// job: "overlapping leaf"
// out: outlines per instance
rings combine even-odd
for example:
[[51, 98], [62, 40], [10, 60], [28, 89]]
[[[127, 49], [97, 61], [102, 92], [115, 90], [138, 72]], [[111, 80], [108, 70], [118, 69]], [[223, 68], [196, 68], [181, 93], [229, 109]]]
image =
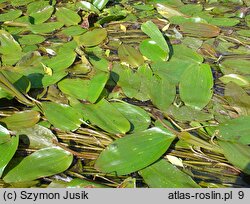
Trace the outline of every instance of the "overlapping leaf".
[[112, 105], [113, 106], [118, 110], [128, 119], [131, 124], [131, 127], [130, 132], [136, 132], [145, 130], [149, 127], [151, 120], [151, 119], [147, 112], [141, 108], [137, 106], [133, 105], [123, 102], [113, 102]]
[[250, 147], [246, 145], [241, 144], [232, 142], [220, 141], [219, 140], [218, 144], [222, 147], [224, 155], [228, 160], [231, 163], [247, 174], [250, 174], [250, 165], [249, 167], [250, 161]]
[[139, 171], [139, 173], [143, 178], [150, 188], [199, 188], [200, 186], [194, 182], [191, 177], [180, 170], [176, 167], [165, 160], [163, 160], [163, 159]]
[[107, 81], [109, 76], [108, 73], [102, 72], [101, 72], [97, 74], [90, 80], [76, 79], [65, 79], [61, 81], [58, 85], [61, 91], [64, 93], [74, 97], [78, 99], [85, 100], [89, 101], [93, 103], [98, 99]]
[[115, 134], [122, 133], [124, 134], [130, 130], [130, 124], [128, 120], [113, 106], [107, 101], [104, 98], [97, 103], [95, 104], [89, 104], [83, 105], [83, 109], [85, 118], [89, 120], [92, 124], [96, 125], [107, 132]]

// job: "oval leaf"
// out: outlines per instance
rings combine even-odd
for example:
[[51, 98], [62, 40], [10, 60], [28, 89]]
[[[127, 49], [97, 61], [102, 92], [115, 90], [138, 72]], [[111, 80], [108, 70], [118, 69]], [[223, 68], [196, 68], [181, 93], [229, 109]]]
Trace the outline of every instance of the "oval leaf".
[[216, 26], [208, 24], [203, 23], [199, 23], [187, 22], [181, 25], [180, 26], [180, 30], [186, 34], [189, 35], [199, 37], [205, 37], [210, 38], [218, 36], [220, 33], [220, 28]]
[[[183, 16], [185, 15], [177, 10], [177, 9], [170, 6], [166, 4], [157, 3], [156, 6], [156, 8], [159, 14], [160, 14], [164, 17], [168, 19], [169, 18], [175, 16]], [[164, 2], [163, 0], [162, 2]]]
[[101, 72], [97, 74], [90, 80], [76, 79], [65, 79], [58, 83], [58, 86], [60, 90], [64, 93], [74, 97], [78, 99], [90, 101], [91, 103], [95, 103], [97, 99], [98, 99], [104, 88], [105, 84], [106, 84], [109, 77], [109, 74], [105, 72]]
[[223, 153], [227, 160], [236, 167], [237, 167], [247, 174], [250, 174], [250, 147], [246, 145], [230, 142], [222, 141], [218, 141], [219, 144], [223, 150]]
[[8, 128], [9, 129], [14, 130], [18, 130], [24, 128], [28, 128], [33, 126], [40, 120], [40, 116], [39, 112], [33, 110], [29, 110], [27, 111], [22, 111], [15, 113], [10, 116], [4, 118], [0, 120], [2, 122], [6, 124]]
[[149, 187], [154, 188], [199, 188], [201, 187], [197, 184], [195, 182], [191, 177], [180, 170], [177, 167], [162, 159], [162, 160], [159, 161], [140, 171], [139, 170], [139, 174], [143, 177], [144, 181], [148, 184]]
[[148, 35], [153, 41], [155, 41], [158, 46], [167, 54], [169, 53], [169, 48], [167, 43], [162, 34], [156, 25], [151, 21], [147, 21], [147, 22], [142, 24], [141, 29], [144, 33]]
[[48, 67], [53, 69], [53, 71], [61, 71], [67, 68], [72, 65], [75, 60], [76, 56], [76, 53], [73, 51], [69, 50], [66, 52], [61, 52], [56, 56], [46, 61], [45, 62], [47, 66]]
[[133, 105], [123, 102], [113, 102], [115, 103], [110, 103], [118, 110], [128, 119], [131, 124], [131, 127], [130, 132], [136, 132], [146, 130], [149, 126], [151, 122], [151, 119], [148, 113], [143, 109], [137, 106]]
[[46, 23], [39, 24], [33, 25], [31, 25], [28, 27], [32, 33], [37, 34], [43, 34], [52, 32], [58, 30], [56, 29], [60, 29], [64, 24], [60, 22], [50, 22]]
[[10, 21], [14, 20], [20, 16], [22, 15], [22, 11], [20, 10], [9, 10], [9, 11], [5, 13], [1, 13], [0, 18], [0, 22]]
[[96, 13], [100, 13], [100, 11], [92, 4], [86, 1], [80, 1], [76, 3], [76, 7], [83, 10], [87, 11], [91, 11]]
[[180, 92], [180, 96], [181, 98], [187, 106], [190, 106], [197, 109], [201, 109], [205, 107], [207, 105], [211, 98], [213, 94], [212, 90], [213, 84], [213, 77], [210, 66], [206, 64], [203, 64], [199, 65], [195, 65], [191, 66], [187, 69], [186, 69], [181, 78], [180, 84], [179, 86]]
[[34, 35], [30, 34], [32, 35], [24, 35], [20, 37], [22, 38], [18, 39], [18, 40], [21, 45], [33, 45], [41, 43], [46, 40], [45, 39], [43, 36], [38, 35]]
[[244, 144], [250, 144], [250, 125], [249, 127], [250, 121], [250, 116], [243, 116], [238, 118], [229, 120], [224, 122], [225, 123], [222, 123], [215, 129], [219, 130], [219, 136], [221, 139], [233, 142], [238, 142]]
[[19, 137], [17, 136], [13, 137], [11, 137], [11, 139], [9, 141], [2, 144], [0, 144], [0, 156], [1, 154], [0, 161], [0, 177], [2, 177], [2, 174], [5, 168], [11, 159], [14, 155], [17, 149], [19, 141]]
[[100, 10], [102, 10], [108, 2], [110, 0], [93, 0], [93, 5]]
[[54, 7], [50, 5], [46, 5], [44, 1], [43, 4], [45, 5], [40, 6], [35, 9], [30, 13], [31, 21], [34, 24], [40, 24], [48, 20], [51, 16], [54, 11]]
[[128, 120], [115, 108], [107, 101], [103, 98], [102, 100], [95, 104], [88, 104], [90, 105], [85, 104], [83, 105], [83, 109], [85, 117], [92, 123], [96, 125], [107, 132], [115, 134], [122, 133], [124, 134], [130, 130], [130, 124]]
[[11, 140], [9, 139], [11, 138], [10, 135], [9, 131], [4, 127], [1, 125], [0, 126], [0, 145]]
[[231, 82], [225, 86], [225, 90], [224, 93], [225, 97], [232, 108], [233, 108], [241, 115], [250, 115], [250, 97], [245, 90], [238, 85], [232, 82]]
[[0, 30], [0, 53], [5, 55], [10, 54], [14, 53], [13, 52], [13, 51], [17, 52], [21, 52], [22, 50], [22, 49], [18, 43], [13, 37], [11, 34], [3, 30]]
[[52, 133], [52, 131], [47, 128], [40, 125], [36, 125], [33, 127], [19, 130], [17, 133], [24, 144], [25, 144], [30, 148], [39, 149], [47, 147], [54, 146], [54, 145], [53, 141], [57, 141], [57, 137]]
[[55, 16], [56, 16], [58, 21], [64, 23], [64, 25], [69, 26], [73, 25], [77, 25], [81, 20], [80, 16], [77, 13], [77, 12], [71, 10], [63, 7], [61, 8], [57, 8], [56, 11]]
[[160, 48], [156, 43], [156, 42], [150, 39], [149, 39], [142, 41], [139, 48], [141, 53], [147, 58], [155, 62], [156, 61], [165, 61], [167, 58], [167, 53]]
[[44, 177], [49, 176], [60, 173], [68, 169], [72, 162], [73, 158], [72, 154], [60, 148], [56, 147], [49, 147], [37, 151], [26, 157], [18, 164], [8, 172], [7, 173], [4, 178], [3, 178], [6, 183], [22, 182], [29, 181]]
[[79, 112], [73, 108], [69, 106], [64, 104], [60, 104], [51, 102], [43, 102], [42, 105], [42, 109], [46, 117], [51, 124], [57, 128], [67, 131], [71, 130], [75, 130], [80, 127], [81, 123], [81, 118], [82, 118]]
[[107, 173], [115, 173], [118, 175], [123, 175], [131, 173], [139, 170], [151, 164], [162, 156], [171, 144], [175, 137], [170, 135], [159, 128], [155, 127], [138, 133], [131, 134], [133, 135], [128, 135], [122, 138], [118, 139], [109, 145], [100, 155], [95, 163], [95, 167], [102, 172]]
[[172, 105], [168, 108], [167, 113], [175, 118], [175, 120], [182, 122], [189, 121], [199, 121], [199, 122], [203, 121], [207, 121], [213, 119], [213, 114], [207, 113], [204, 111], [198, 110], [188, 106], [184, 106], [178, 107], [174, 105]]
[[163, 111], [166, 111], [169, 106], [171, 105], [175, 98], [176, 93], [176, 89], [175, 85], [169, 82], [169, 80], [162, 78], [154, 77], [151, 82], [149, 86], [149, 95], [152, 102], [156, 107]]
[[107, 30], [105, 29], [98, 28], [87, 32], [82, 35], [78, 36], [74, 36], [74, 39], [80, 47], [81, 46], [90, 47], [98, 45], [104, 41], [106, 39], [107, 35]]
[[118, 48], [118, 55], [121, 61], [122, 62], [127, 64], [133, 67], [134, 68], [139, 66], [143, 64], [144, 62], [143, 56], [142, 56], [140, 52], [133, 47], [129, 45], [123, 44]]

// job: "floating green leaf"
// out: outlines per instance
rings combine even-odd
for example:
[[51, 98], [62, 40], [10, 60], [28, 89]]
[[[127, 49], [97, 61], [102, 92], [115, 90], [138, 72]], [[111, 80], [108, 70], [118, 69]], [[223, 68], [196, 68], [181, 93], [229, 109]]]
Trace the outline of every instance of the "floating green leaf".
[[118, 55], [122, 63], [123, 62], [129, 65], [130, 65], [134, 68], [139, 66], [143, 64], [144, 60], [143, 57], [140, 52], [133, 47], [129, 45], [123, 44], [118, 48]]
[[18, 42], [22, 45], [33, 45], [41, 43], [46, 40], [45, 39], [43, 36], [38, 35], [34, 35], [30, 34], [32, 35], [25, 35], [20, 37], [22, 38], [18, 39]]
[[48, 188], [108, 188], [108, 186], [100, 184], [96, 182], [82, 179], [76, 178], [74, 179], [73, 179], [69, 182], [67, 182], [59, 180], [55, 180], [50, 183], [47, 187]]
[[80, 47], [81, 46], [90, 47], [98, 45], [103, 42], [106, 38], [107, 37], [107, 33], [106, 29], [98, 28], [95, 29], [87, 32], [82, 35], [78, 36], [74, 36], [74, 39]]
[[32, 110], [28, 110], [26, 111], [22, 111], [15, 113], [10, 116], [8, 116], [4, 118], [0, 119], [0, 123], [1, 122], [5, 123], [8, 128], [9, 129], [14, 130], [18, 130], [24, 128], [28, 128], [33, 126], [40, 120], [40, 116], [39, 112]]
[[[3, 56], [1, 57], [4, 64], [8, 65], [12, 65], [16, 63], [22, 56], [22, 49], [18, 43], [13, 37], [11, 34], [3, 30], [0, 30], [0, 54], [3, 54]], [[14, 53], [13, 51], [14, 49]]]
[[63, 47], [60, 48], [56, 56], [49, 59], [44, 60], [43, 63], [47, 65], [47, 67], [51, 68], [54, 70], [52, 71], [58, 72], [64, 70], [70, 66], [71, 65], [72, 65], [75, 60], [76, 56], [76, 54], [74, 50], [76, 47], [77, 46], [75, 42], [73, 41], [64, 44]]
[[250, 116], [241, 116], [241, 117], [234, 119], [232, 119], [220, 124], [216, 129], [219, 130], [219, 136], [221, 139], [233, 142], [238, 142], [244, 144], [250, 144], [250, 126], [249, 128], [250, 120]]
[[180, 61], [188, 63], [186, 64], [191, 64], [193, 63], [198, 64], [196, 63], [200, 64], [204, 61], [203, 57], [192, 49], [182, 44], [178, 45], [177, 43], [177, 45], [173, 45], [173, 53], [174, 51], [173, 59], [178, 59]]
[[245, 59], [235, 59], [237, 58], [231, 59], [230, 58], [221, 62], [220, 65], [221, 71], [225, 74], [233, 74], [231, 73], [238, 74], [249, 74], [249, 70], [246, 68], [250, 66], [250, 64], [249, 60]]
[[1, 125], [0, 126], [0, 145], [4, 143], [9, 141], [10, 139], [10, 134], [8, 130], [4, 127]]
[[9, 183], [22, 182], [29, 181], [44, 177], [49, 176], [60, 173], [68, 169], [72, 162], [73, 158], [72, 154], [60, 148], [56, 147], [49, 147], [37, 151], [26, 157], [18, 164], [13, 168], [7, 172], [3, 179], [4, 179], [5, 182]]
[[64, 24], [60, 22], [47, 22], [49, 23], [45, 23], [34, 25], [32, 25], [28, 26], [28, 27], [32, 33], [37, 34], [44, 34], [52, 32], [58, 30], [56, 29], [60, 29]]
[[9, 11], [5, 13], [1, 13], [0, 18], [0, 22], [10, 21], [14, 20], [20, 16], [22, 15], [22, 11], [20, 10], [9, 10]]
[[154, 77], [153, 76], [152, 81], [149, 85], [149, 95], [152, 102], [156, 107], [163, 111], [166, 111], [167, 109], [171, 104], [174, 101], [176, 93], [176, 89], [175, 85], [168, 80], [163, 78]]
[[220, 28], [216, 26], [208, 24], [202, 23], [187, 22], [184, 24], [180, 25], [180, 30], [185, 34], [198, 37], [205, 37], [210, 38], [218, 36], [220, 33]]
[[64, 93], [74, 97], [78, 99], [85, 100], [87, 100], [93, 103], [98, 99], [107, 81], [109, 76], [107, 72], [101, 72], [97, 74], [90, 80], [76, 79], [65, 79], [61, 81], [58, 85], [59, 89]]
[[37, 125], [34, 126], [29, 128], [24, 128], [17, 131], [17, 133], [19, 136], [21, 141], [30, 148], [39, 149], [47, 147], [54, 146], [54, 145], [53, 141], [57, 141], [57, 139], [55, 135], [47, 128], [37, 124]]
[[200, 4], [186, 4], [182, 6], [179, 8], [180, 11], [185, 14], [190, 16], [193, 15], [198, 15], [196, 14], [202, 12], [203, 8], [204, 7]]
[[31, 19], [32, 24], [40, 24], [48, 20], [51, 16], [54, 11], [54, 7], [50, 5], [46, 2], [45, 2], [39, 1], [41, 2], [35, 2], [31, 4], [29, 4], [27, 10], [28, 8], [29, 17], [30, 15]]
[[21, 6], [29, 4], [31, 2], [36, 1], [34, 0], [21, 0], [23, 1], [17, 0], [11, 0], [11, 5], [14, 6]]
[[110, 0], [93, 0], [93, 5], [100, 10], [102, 10], [108, 2]]
[[250, 148], [249, 146], [237, 143], [222, 141], [218, 141], [219, 145], [222, 147], [223, 151], [223, 153], [230, 163], [237, 167], [241, 170], [247, 174], [250, 174]]
[[44, 62], [47, 66], [47, 67], [51, 68], [55, 71], [61, 71], [67, 68], [71, 65], [72, 65], [76, 57], [76, 53], [74, 51], [70, 50], [67, 51], [69, 52], [62, 52], [60, 53], [56, 56], [45, 61]]
[[17, 149], [19, 141], [19, 137], [17, 136], [12, 136], [9, 141], [4, 143], [0, 144], [0, 156], [1, 154], [0, 161], [0, 177], [2, 177], [2, 174], [5, 168], [11, 159], [14, 155]]
[[122, 133], [124, 134], [130, 130], [130, 124], [128, 120], [113, 106], [107, 101], [103, 98], [102, 100], [95, 104], [88, 104], [83, 105], [83, 107], [84, 115], [86, 119], [90, 120], [91, 123], [96, 125], [107, 132], [115, 134]]
[[143, 41], [142, 41], [139, 48], [141, 53], [147, 58], [153, 61], [165, 61], [167, 58], [167, 53], [162, 50], [156, 43], [156, 42], [150, 39], [148, 39]]
[[184, 14], [180, 12], [175, 8], [171, 6], [165, 4], [157, 3], [156, 6], [156, 8], [159, 14], [161, 14], [163, 17], [168, 18], [175, 16], [184, 16]]
[[80, 9], [82, 9], [86, 11], [91, 11], [96, 13], [100, 13], [100, 11], [92, 4], [86, 1], [79, 1], [78, 3], [77, 1], [76, 7]]
[[168, 108], [167, 113], [175, 118], [176, 120], [184, 122], [187, 121], [205, 121], [213, 119], [213, 114], [207, 113], [200, 110], [195, 109], [191, 107], [187, 106], [185, 106], [177, 107], [173, 105]]
[[202, 64], [199, 66], [197, 65], [191, 66], [187, 69], [186, 69], [181, 78], [180, 85], [179, 84], [180, 92], [180, 96], [181, 98], [187, 106], [190, 106], [197, 109], [201, 109], [205, 107], [209, 102], [213, 94], [212, 90], [213, 84], [213, 78], [210, 66], [206, 64]]
[[43, 102], [42, 105], [42, 109], [45, 115], [48, 120], [53, 126], [62, 130], [68, 131], [71, 130], [75, 130], [80, 127], [81, 123], [81, 114], [75, 109], [69, 106], [64, 104], [60, 104], [51, 102]]
[[56, 11], [55, 16], [56, 16], [58, 21], [64, 23], [64, 25], [69, 26], [73, 25], [77, 25], [81, 20], [80, 16], [74, 11], [63, 7], [59, 8], [57, 8]]
[[150, 99], [148, 92], [148, 84], [152, 81], [150, 81], [152, 77], [152, 72], [148, 66], [142, 66], [138, 68], [136, 72], [133, 72], [130, 68], [116, 64], [112, 70], [113, 73], [112, 76], [115, 81], [118, 80], [118, 84], [122, 89], [124, 93], [127, 97], [134, 98], [139, 99], [137, 100], [145, 101]]
[[85, 31], [86, 33], [86, 29], [84, 29], [79, 25], [75, 25], [77, 26], [70, 26], [66, 28], [65, 28], [60, 32], [63, 33], [64, 35], [71, 36], [75, 36], [83, 34]]
[[131, 173], [139, 170], [151, 164], [162, 156], [171, 144], [175, 137], [172, 137], [161, 129], [155, 127], [150, 129], [130, 135], [128, 135], [115, 141], [108, 146], [100, 155], [95, 164], [95, 168], [105, 173], [115, 173], [118, 175], [123, 175]]
[[166, 161], [166, 160], [163, 159], [139, 171], [139, 174], [143, 177], [144, 181], [148, 184], [149, 187], [154, 188], [199, 188], [201, 187], [197, 184], [195, 182], [191, 177], [183, 172], [173, 165]]
[[225, 94], [224, 92], [225, 97], [230, 105], [241, 115], [250, 115], [250, 97], [245, 90], [236, 84], [231, 82], [230, 83], [226, 85], [225, 90]]
[[112, 105], [113, 106], [118, 110], [128, 119], [131, 124], [131, 128], [130, 132], [136, 132], [146, 130], [149, 126], [151, 121], [150, 117], [146, 111], [141, 108], [137, 106], [133, 105], [123, 102], [113, 102]]
[[192, 23], [207, 23], [207, 21], [199, 17], [192, 17], [178, 16], [174, 16], [169, 19], [170, 21], [170, 23], [179, 25], [183, 25], [183, 24], [191, 22]]
[[212, 19], [208, 20], [208, 24], [209, 23], [213, 25], [218, 26], [229, 27], [234, 26], [240, 23], [240, 20], [232, 18], [210, 18]]
[[141, 29], [144, 33], [148, 35], [156, 44], [157, 45], [167, 54], [169, 53], [169, 48], [167, 43], [162, 34], [159, 30], [157, 26], [151, 21], [147, 21], [147, 22], [142, 24]]
[[183, 74], [188, 67], [193, 66], [193, 65], [194, 64], [183, 61], [182, 61], [179, 59], [174, 58], [167, 62], [162, 61], [158, 61], [158, 62], [152, 64], [151, 67], [154, 73], [160, 77], [164, 79], [167, 79], [176, 85], [178, 85], [181, 79], [182, 74]]
[[229, 75], [225, 75], [219, 78], [224, 84], [228, 84], [229, 82], [233, 82], [239, 85], [239, 86], [246, 87], [250, 87], [250, 80], [249, 80], [245, 77], [241, 75], [235, 74], [227, 74]]

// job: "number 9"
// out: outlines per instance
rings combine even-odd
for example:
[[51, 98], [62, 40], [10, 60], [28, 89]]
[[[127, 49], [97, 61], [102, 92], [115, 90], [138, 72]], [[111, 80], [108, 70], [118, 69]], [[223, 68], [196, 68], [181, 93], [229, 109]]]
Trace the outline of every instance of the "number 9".
[[239, 199], [243, 199], [244, 197], [244, 192], [243, 191], [239, 191], [238, 193], [238, 197]]

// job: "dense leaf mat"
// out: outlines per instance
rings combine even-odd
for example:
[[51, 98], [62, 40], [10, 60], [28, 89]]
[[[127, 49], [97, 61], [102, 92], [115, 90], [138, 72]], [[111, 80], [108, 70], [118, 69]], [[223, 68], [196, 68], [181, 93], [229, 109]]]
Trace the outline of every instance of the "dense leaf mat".
[[94, 0], [90, 1], [70, 0], [0, 0], [0, 187], [100, 187], [131, 188], [150, 187], [154, 188], [189, 187], [249, 187], [250, 161], [250, 34], [250, 0], [204, 0], [200, 1], [178, 0], [152, 0], [142, 1], [120, 0]]

